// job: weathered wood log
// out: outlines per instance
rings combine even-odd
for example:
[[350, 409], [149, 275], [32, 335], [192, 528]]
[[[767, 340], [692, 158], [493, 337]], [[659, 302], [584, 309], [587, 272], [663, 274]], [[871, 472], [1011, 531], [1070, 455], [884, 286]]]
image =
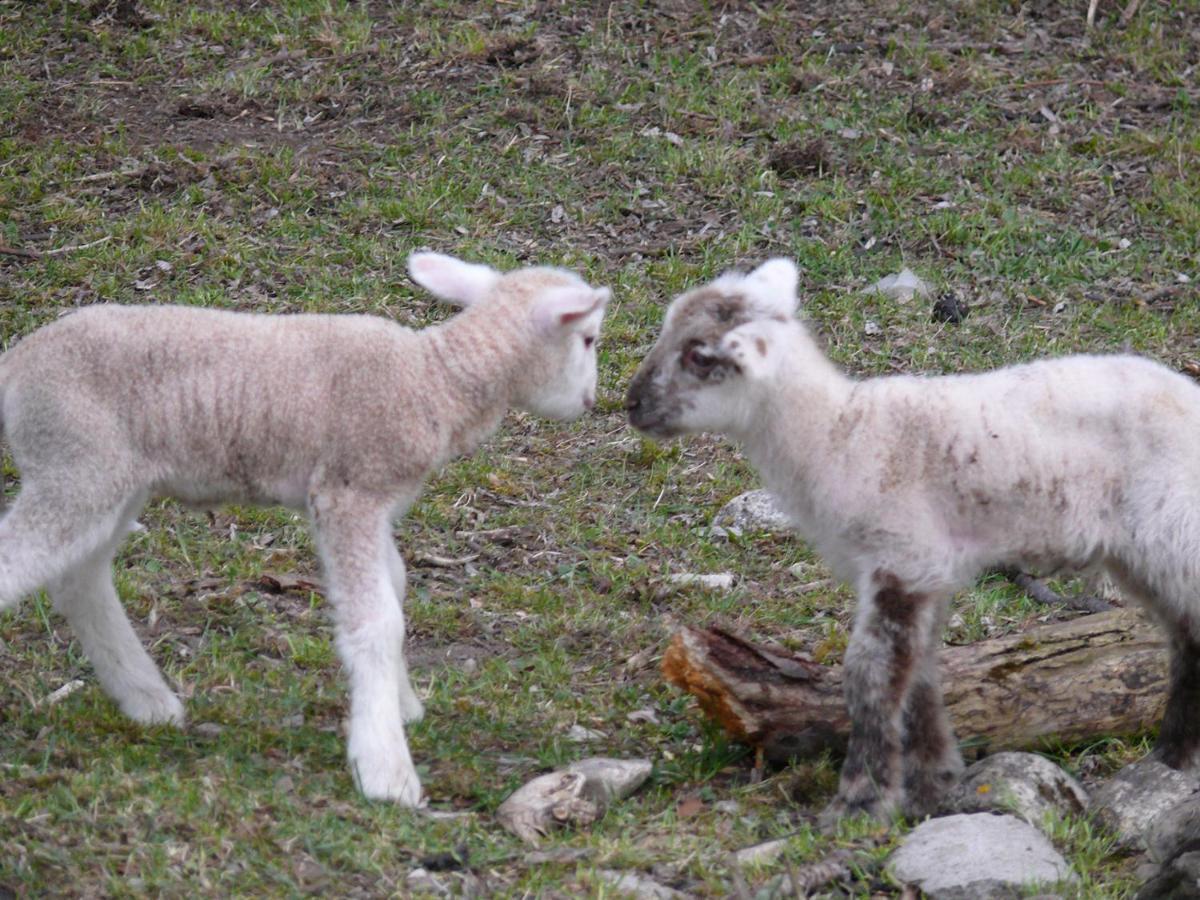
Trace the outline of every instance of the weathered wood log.
[[[1036, 627], [1023, 633], [941, 650], [940, 661], [947, 710], [963, 748], [991, 752], [1007, 749], [1033, 749], [1054, 741], [1071, 743], [1102, 735], [1128, 734], [1157, 724], [1166, 700], [1168, 652], [1163, 633], [1136, 610], [1124, 609]], [[757, 646], [718, 628], [703, 630], [686, 628], [676, 633], [662, 662], [667, 680], [696, 696], [703, 710], [737, 740], [762, 749], [769, 760], [780, 762], [844, 748], [850, 727], [842, 696], [842, 667], [824, 666], [780, 648]]]

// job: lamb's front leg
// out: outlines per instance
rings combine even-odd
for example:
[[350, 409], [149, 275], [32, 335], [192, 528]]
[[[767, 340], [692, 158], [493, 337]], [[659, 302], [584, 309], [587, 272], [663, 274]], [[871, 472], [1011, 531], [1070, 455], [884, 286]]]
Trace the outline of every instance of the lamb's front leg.
[[407, 682], [401, 652], [405, 627], [392, 580], [391, 553], [395, 553], [390, 532], [390, 506], [373, 497], [341, 492], [313, 497], [309, 504], [336, 621], [338, 650], [347, 673], [350, 691], [350, 713], [348, 725], [348, 754], [351, 771], [362, 793], [369, 798], [392, 800], [406, 806], [418, 806], [422, 791], [408, 748], [402, 720], [401, 681]]
[[[423, 718], [424, 708], [411, 683], [404, 651], [404, 627], [402, 618], [401, 623], [400, 666], [399, 692], [402, 715], [406, 723], [417, 723]], [[403, 607], [406, 591], [406, 571], [403, 559], [394, 544], [389, 544], [391, 552], [389, 556], [389, 570], [397, 605], [403, 617]]]
[[844, 672], [845, 695], [852, 728], [836, 799], [821, 813], [820, 824], [828, 829], [841, 817], [863, 813], [886, 820], [899, 811], [904, 792], [904, 715], [906, 704], [924, 655], [933, 651], [928, 642], [936, 604], [931, 596], [906, 590], [904, 584], [891, 573], [875, 572], [860, 591], [856, 622], [845, 657]]
[[940, 616], [939, 621], [930, 636], [927, 650], [921, 655], [905, 705], [903, 724], [904, 793], [903, 811], [908, 817], [918, 818], [934, 813], [946, 793], [963, 772], [963, 761], [946, 712], [941, 689], [936, 648], [940, 638]]

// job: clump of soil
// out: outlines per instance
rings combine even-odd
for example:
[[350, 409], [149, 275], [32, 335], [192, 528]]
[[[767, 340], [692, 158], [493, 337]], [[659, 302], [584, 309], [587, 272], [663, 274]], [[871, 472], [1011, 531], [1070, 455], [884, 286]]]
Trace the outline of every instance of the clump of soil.
[[821, 175], [833, 171], [835, 167], [830, 153], [830, 149], [824, 140], [818, 138], [805, 141], [789, 142], [778, 146], [772, 151], [768, 159], [768, 165], [782, 177], [791, 177], [810, 175]]

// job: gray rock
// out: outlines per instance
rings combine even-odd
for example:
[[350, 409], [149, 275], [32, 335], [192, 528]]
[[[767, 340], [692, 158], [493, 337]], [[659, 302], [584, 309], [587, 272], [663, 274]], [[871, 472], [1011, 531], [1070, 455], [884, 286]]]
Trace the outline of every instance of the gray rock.
[[1032, 883], [1052, 883], [1077, 880], [1066, 861], [1039, 830], [1016, 817], [985, 814], [962, 814], [927, 820], [912, 831], [890, 858], [889, 867], [897, 880], [917, 885], [933, 899], [973, 896], [1003, 897], [1004, 886], [1018, 887]]
[[1050, 760], [1036, 754], [1015, 752], [1003, 752], [987, 757], [966, 769], [957, 785], [949, 792], [941, 807], [942, 814], [986, 812], [994, 811], [1010, 813], [1040, 828], [1047, 813], [1052, 811], [1058, 814], [1080, 814], [1088, 808], [1088, 795], [1079, 782]]
[[1200, 775], [1184, 773], [1169, 767], [1155, 759], [1147, 757], [1121, 769], [1110, 779], [1092, 792], [1091, 809], [1098, 821], [1118, 835], [1118, 846], [1125, 849], [1146, 847], [1147, 832], [1158, 819], [1174, 807], [1190, 799], [1200, 791]]
[[790, 521], [768, 491], [760, 489], [744, 493], [732, 499], [719, 510], [712, 522], [712, 526], [737, 529], [743, 532], [765, 531], [770, 532], [791, 532]]
[[1145, 835], [1145, 843], [1150, 857], [1157, 862], [1167, 861], [1185, 851], [1200, 850], [1200, 793], [1170, 808], [1152, 823]]
[[788, 843], [787, 838], [764, 842], [735, 851], [733, 855], [734, 859], [738, 865], [766, 864], [772, 861], [782, 854]]
[[1135, 900], [1194, 900], [1200, 896], [1200, 849], [1182, 854], [1163, 867], [1159, 874], [1144, 884], [1135, 896]]
[[599, 869], [595, 872], [596, 878], [622, 894], [632, 896], [641, 900], [669, 900], [686, 896], [680, 892], [661, 884], [646, 876], [634, 872]]

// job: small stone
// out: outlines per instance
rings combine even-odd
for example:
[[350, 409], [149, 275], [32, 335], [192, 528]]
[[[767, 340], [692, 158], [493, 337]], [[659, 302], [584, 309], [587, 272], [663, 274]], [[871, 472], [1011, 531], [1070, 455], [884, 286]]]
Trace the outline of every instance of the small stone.
[[686, 896], [639, 873], [618, 871], [607, 869], [598, 869], [594, 876], [620, 894], [631, 896], [640, 900], [669, 900], [669, 898], [681, 898]]
[[582, 743], [606, 739], [606, 734], [601, 731], [587, 728], [578, 724], [571, 726], [567, 733], [567, 739], [573, 742]]
[[733, 854], [735, 860], [739, 865], [760, 864], [768, 863], [779, 857], [789, 842], [785, 839], [779, 839], [765, 842], [738, 850]]
[[862, 293], [879, 293], [903, 303], [909, 301], [915, 296], [928, 296], [930, 289], [927, 283], [920, 278], [908, 268], [904, 268], [900, 272], [880, 279], [865, 289]]
[[744, 532], [787, 532], [791, 530], [789, 519], [769, 492], [761, 489], [746, 492], [734, 498], [725, 504], [714, 517], [712, 524], [725, 527], [735, 527]]
[[668, 576], [669, 583], [679, 586], [687, 586], [698, 585], [705, 588], [716, 590], [727, 590], [733, 587], [736, 580], [735, 574], [729, 572], [704, 574], [684, 573], [673, 574]]

